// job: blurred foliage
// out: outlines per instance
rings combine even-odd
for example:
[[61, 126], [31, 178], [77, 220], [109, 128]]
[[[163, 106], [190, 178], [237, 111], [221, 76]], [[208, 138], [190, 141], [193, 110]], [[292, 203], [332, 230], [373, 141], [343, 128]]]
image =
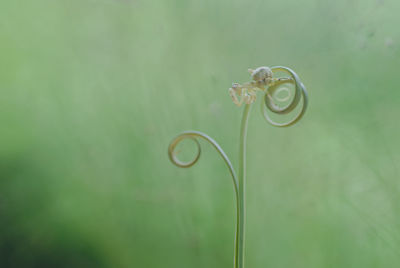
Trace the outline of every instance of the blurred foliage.
[[226, 92], [231, 83], [249, 81], [248, 67], [283, 65], [293, 68], [307, 87], [310, 95], [310, 107], [301, 123], [287, 129], [275, 129], [262, 120], [257, 103], [251, 114], [248, 141], [247, 222], [246, 267], [302, 268], [341, 267], [397, 267], [400, 260], [400, 153], [400, 93], [397, 82], [400, 65], [399, 0], [303, 1], [222, 0], [188, 1], [101, 0], [33, 1], [1, 0], [0, 8], [0, 261], [2, 267], [232, 267], [235, 214], [233, 188], [226, 168], [213, 149], [205, 145], [199, 164], [185, 171], [169, 164], [166, 151], [169, 140], [181, 130], [194, 129], [203, 131], [216, 139], [236, 163], [241, 109], [234, 106]]

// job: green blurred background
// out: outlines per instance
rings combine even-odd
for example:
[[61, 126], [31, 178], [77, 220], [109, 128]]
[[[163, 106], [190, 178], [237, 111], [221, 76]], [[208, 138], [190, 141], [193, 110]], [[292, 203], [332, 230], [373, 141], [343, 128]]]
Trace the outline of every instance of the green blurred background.
[[295, 127], [280, 129], [268, 125], [261, 116], [258, 103], [252, 110], [249, 124], [248, 155], [246, 266], [283, 268], [360, 267], [399, 267], [400, 257], [400, 124], [400, 93], [398, 84], [400, 65], [400, 2], [395, 0], [282, 1], [216, 0], [193, 1], [175, 0], [162, 1], [128, 0], [47, 0], [29, 1], [1, 0], [0, 9], [0, 267], [232, 267], [235, 220], [234, 191], [226, 167], [209, 145], [203, 143], [203, 154], [198, 164], [190, 169], [179, 169], [170, 163], [166, 153], [169, 140], [184, 129], [202, 130], [216, 139], [237, 165], [238, 141], [241, 111], [232, 102], [227, 92], [232, 82], [249, 81], [248, 67], [283, 65], [291, 67], [298, 73], [310, 94], [310, 105], [305, 117]]

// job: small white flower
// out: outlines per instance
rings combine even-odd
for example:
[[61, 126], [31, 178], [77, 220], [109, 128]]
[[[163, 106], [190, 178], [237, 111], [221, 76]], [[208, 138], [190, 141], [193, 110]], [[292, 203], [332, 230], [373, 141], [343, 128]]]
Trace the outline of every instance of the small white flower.
[[265, 91], [266, 87], [270, 86], [279, 81], [284, 80], [290, 78], [273, 78], [273, 74], [272, 70], [268, 67], [259, 67], [255, 69], [248, 69], [253, 81], [247, 82], [242, 85], [238, 83], [233, 83], [231, 88], [228, 90], [233, 102], [238, 106], [241, 106], [243, 103], [250, 104], [256, 101], [256, 95], [257, 91]]

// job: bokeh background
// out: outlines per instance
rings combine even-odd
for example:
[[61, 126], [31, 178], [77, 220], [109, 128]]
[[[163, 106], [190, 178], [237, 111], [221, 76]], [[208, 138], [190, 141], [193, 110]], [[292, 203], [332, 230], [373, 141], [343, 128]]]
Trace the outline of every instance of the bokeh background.
[[[248, 149], [246, 266], [283, 268], [360, 267], [398, 267], [400, 260], [400, 127], [399, 122], [400, 108], [399, 77], [400, 63], [399, 0], [282, 1], [244, 0], [165, 1], [125, 0], [47, 0], [29, 1], [1, 0], [0, 8], [0, 267], [232, 267], [235, 220], [234, 191], [226, 167], [209, 145], [203, 143], [203, 154], [198, 164], [190, 169], [179, 169], [170, 163], [167, 156], [167, 147], [172, 137], [186, 129], [200, 130], [214, 137], [237, 165], [238, 143], [241, 109], [232, 104], [227, 92], [232, 82], [249, 81], [248, 67], [283, 65], [295, 69], [308, 89], [310, 98], [309, 109], [300, 123], [290, 128], [280, 129], [268, 125], [261, 116], [258, 103], [252, 110], [249, 124]], [[190, 156], [192, 144], [188, 143], [186, 157]]]

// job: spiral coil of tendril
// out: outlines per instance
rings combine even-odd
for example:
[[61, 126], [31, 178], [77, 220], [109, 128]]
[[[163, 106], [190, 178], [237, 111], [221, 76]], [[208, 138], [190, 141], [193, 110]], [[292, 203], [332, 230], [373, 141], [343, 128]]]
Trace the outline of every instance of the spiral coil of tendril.
[[[168, 148], [168, 156], [172, 163], [179, 167], [184, 168], [188, 168], [192, 166], [197, 162], [200, 157], [201, 153], [201, 148], [199, 143], [196, 138], [200, 138], [206, 141], [212, 145], [217, 151], [223, 159], [227, 166], [232, 177], [236, 193], [238, 192], [238, 182], [236, 174], [232, 165], [227, 155], [216, 141], [207, 135], [201, 132], [197, 131], [185, 131], [173, 139]], [[186, 162], [179, 160], [175, 152], [175, 149], [180, 142], [185, 139], [192, 139], [196, 143], [197, 149], [197, 153], [193, 160]]]
[[[298, 76], [294, 71], [289, 68], [281, 66], [277, 66], [270, 69], [274, 72], [281, 71], [290, 75], [290, 79], [286, 79], [275, 83], [271, 86], [269, 86], [264, 96], [264, 102], [261, 103], [262, 113], [267, 122], [277, 127], [285, 127], [293, 125], [301, 119], [305, 112], [308, 104], [308, 95], [304, 85], [300, 80]], [[295, 91], [294, 96], [290, 103], [283, 107], [278, 107], [272, 100], [271, 96], [278, 91], [281, 86], [286, 83], [290, 83], [295, 85]], [[303, 98], [303, 101], [301, 109], [295, 117], [289, 121], [284, 123], [278, 123], [272, 120], [268, 114], [267, 109], [276, 114], [287, 114], [293, 111], [300, 103], [301, 97]]]

